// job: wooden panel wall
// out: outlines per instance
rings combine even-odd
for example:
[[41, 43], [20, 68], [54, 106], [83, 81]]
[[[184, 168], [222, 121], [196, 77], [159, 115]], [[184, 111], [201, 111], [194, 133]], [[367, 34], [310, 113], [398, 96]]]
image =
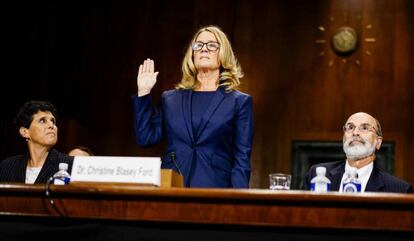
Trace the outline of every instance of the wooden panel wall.
[[[252, 158], [253, 170], [251, 180], [251, 187], [266, 187], [268, 172], [290, 172], [291, 140], [342, 140], [341, 127], [349, 115], [358, 111], [368, 112], [379, 119], [383, 127], [385, 140], [396, 142], [395, 174], [414, 184], [413, 168], [414, 142], [414, 98], [413, 70], [414, 54], [414, 2], [409, 0], [369, 0], [309, 1], [303, 0], [279, 1], [227, 0], [195, 1], [149, 1], [134, 2], [118, 1], [103, 3], [35, 3], [31, 6], [13, 6], [6, 12], [10, 23], [5, 29], [8, 43], [6, 75], [10, 85], [2, 87], [2, 109], [5, 116], [2, 120], [1, 158], [21, 152], [24, 146], [13, 129], [12, 120], [20, 104], [29, 99], [47, 99], [56, 103], [60, 114], [60, 131], [58, 149], [66, 151], [75, 144], [88, 145], [97, 155], [161, 156], [163, 144], [150, 148], [138, 148], [134, 140], [130, 96], [136, 92], [136, 73], [138, 64], [148, 57], [154, 58], [160, 72], [154, 96], [157, 101], [162, 91], [172, 88], [181, 76], [180, 67], [185, 48], [195, 30], [204, 25], [213, 24], [220, 26], [228, 35], [245, 73], [242, 89], [254, 97], [255, 134]], [[345, 59], [337, 56], [330, 49], [329, 41], [333, 30], [346, 25], [356, 29], [360, 38], [359, 51]], [[315, 40], [326, 40], [327, 44], [317, 44]], [[366, 38], [375, 38], [375, 42], [365, 42]], [[319, 31], [321, 25], [326, 31]]]

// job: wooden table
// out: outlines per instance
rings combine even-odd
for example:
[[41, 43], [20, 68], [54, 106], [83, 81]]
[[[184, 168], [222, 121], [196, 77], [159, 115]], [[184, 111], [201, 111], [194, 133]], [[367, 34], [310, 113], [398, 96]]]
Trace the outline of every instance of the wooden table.
[[[260, 240], [275, 240], [271, 237], [280, 237], [291, 240], [300, 240], [310, 235], [319, 239], [343, 238], [347, 235], [363, 238], [371, 237], [403, 240], [407, 237], [411, 239], [414, 233], [414, 194], [364, 193], [355, 195], [339, 193], [316, 194], [306, 191], [274, 191], [259, 189], [209, 189], [163, 188], [113, 184], [83, 184], [79, 183], [65, 186], [50, 186], [50, 193], [55, 205], [51, 205], [45, 194], [45, 185], [0, 184], [0, 217], [3, 224], [11, 223], [18, 226], [23, 223], [27, 226], [44, 223], [45, 227], [55, 222], [64, 222], [55, 228], [61, 228], [68, 224], [94, 224], [115, 226], [121, 230], [123, 226], [141, 228], [153, 230], [155, 227], [160, 234], [164, 233], [171, 241], [176, 239], [168, 234], [179, 230], [184, 234], [175, 240], [193, 240], [195, 234], [197, 240], [203, 240], [203, 234], [211, 234], [206, 240], [220, 240], [220, 235], [238, 237], [252, 237], [252, 233], [260, 234]], [[5, 230], [0, 223], [0, 231], [12, 235], [12, 231]], [[220, 234], [218, 238], [214, 236], [215, 232]]]

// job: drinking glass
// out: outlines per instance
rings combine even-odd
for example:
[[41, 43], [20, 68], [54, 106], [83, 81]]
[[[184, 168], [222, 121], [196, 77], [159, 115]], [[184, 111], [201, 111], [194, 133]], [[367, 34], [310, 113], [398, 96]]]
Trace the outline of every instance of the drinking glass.
[[271, 173], [273, 174], [269, 174], [269, 189], [272, 190], [290, 190], [291, 182], [291, 175], [287, 174], [279, 173]]

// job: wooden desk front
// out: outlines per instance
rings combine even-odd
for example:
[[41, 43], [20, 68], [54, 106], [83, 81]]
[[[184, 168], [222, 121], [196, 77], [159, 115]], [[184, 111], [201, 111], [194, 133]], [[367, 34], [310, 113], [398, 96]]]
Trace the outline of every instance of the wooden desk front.
[[82, 220], [77, 222], [85, 223], [92, 222], [116, 224], [139, 225], [145, 223], [146, 227], [156, 226], [161, 229], [167, 225], [177, 227], [189, 225], [196, 228], [225, 231], [230, 230], [252, 230], [266, 233], [278, 230], [292, 241], [283, 229], [293, 234], [301, 232], [319, 235], [328, 232], [327, 240], [338, 234], [342, 236], [349, 232], [357, 235], [363, 233], [365, 238], [374, 235], [403, 238], [414, 234], [414, 194], [394, 194], [368, 193], [353, 195], [339, 193], [317, 194], [306, 191], [289, 191], [279, 192], [257, 189], [202, 189], [146, 187], [130, 185], [96, 184], [80, 184], [64, 186], [51, 186], [51, 195], [57, 209], [53, 208], [45, 194], [45, 187], [41, 185], [0, 184], [0, 218], [6, 223], [12, 219], [13, 223], [23, 222], [36, 223], [36, 219], [47, 220]]

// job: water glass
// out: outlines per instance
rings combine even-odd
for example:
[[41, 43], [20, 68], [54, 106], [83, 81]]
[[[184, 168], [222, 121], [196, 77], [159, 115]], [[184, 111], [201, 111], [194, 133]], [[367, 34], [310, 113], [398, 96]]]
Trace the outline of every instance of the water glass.
[[291, 175], [287, 174], [279, 173], [271, 173], [273, 174], [269, 174], [269, 189], [272, 190], [290, 190], [291, 182]]

